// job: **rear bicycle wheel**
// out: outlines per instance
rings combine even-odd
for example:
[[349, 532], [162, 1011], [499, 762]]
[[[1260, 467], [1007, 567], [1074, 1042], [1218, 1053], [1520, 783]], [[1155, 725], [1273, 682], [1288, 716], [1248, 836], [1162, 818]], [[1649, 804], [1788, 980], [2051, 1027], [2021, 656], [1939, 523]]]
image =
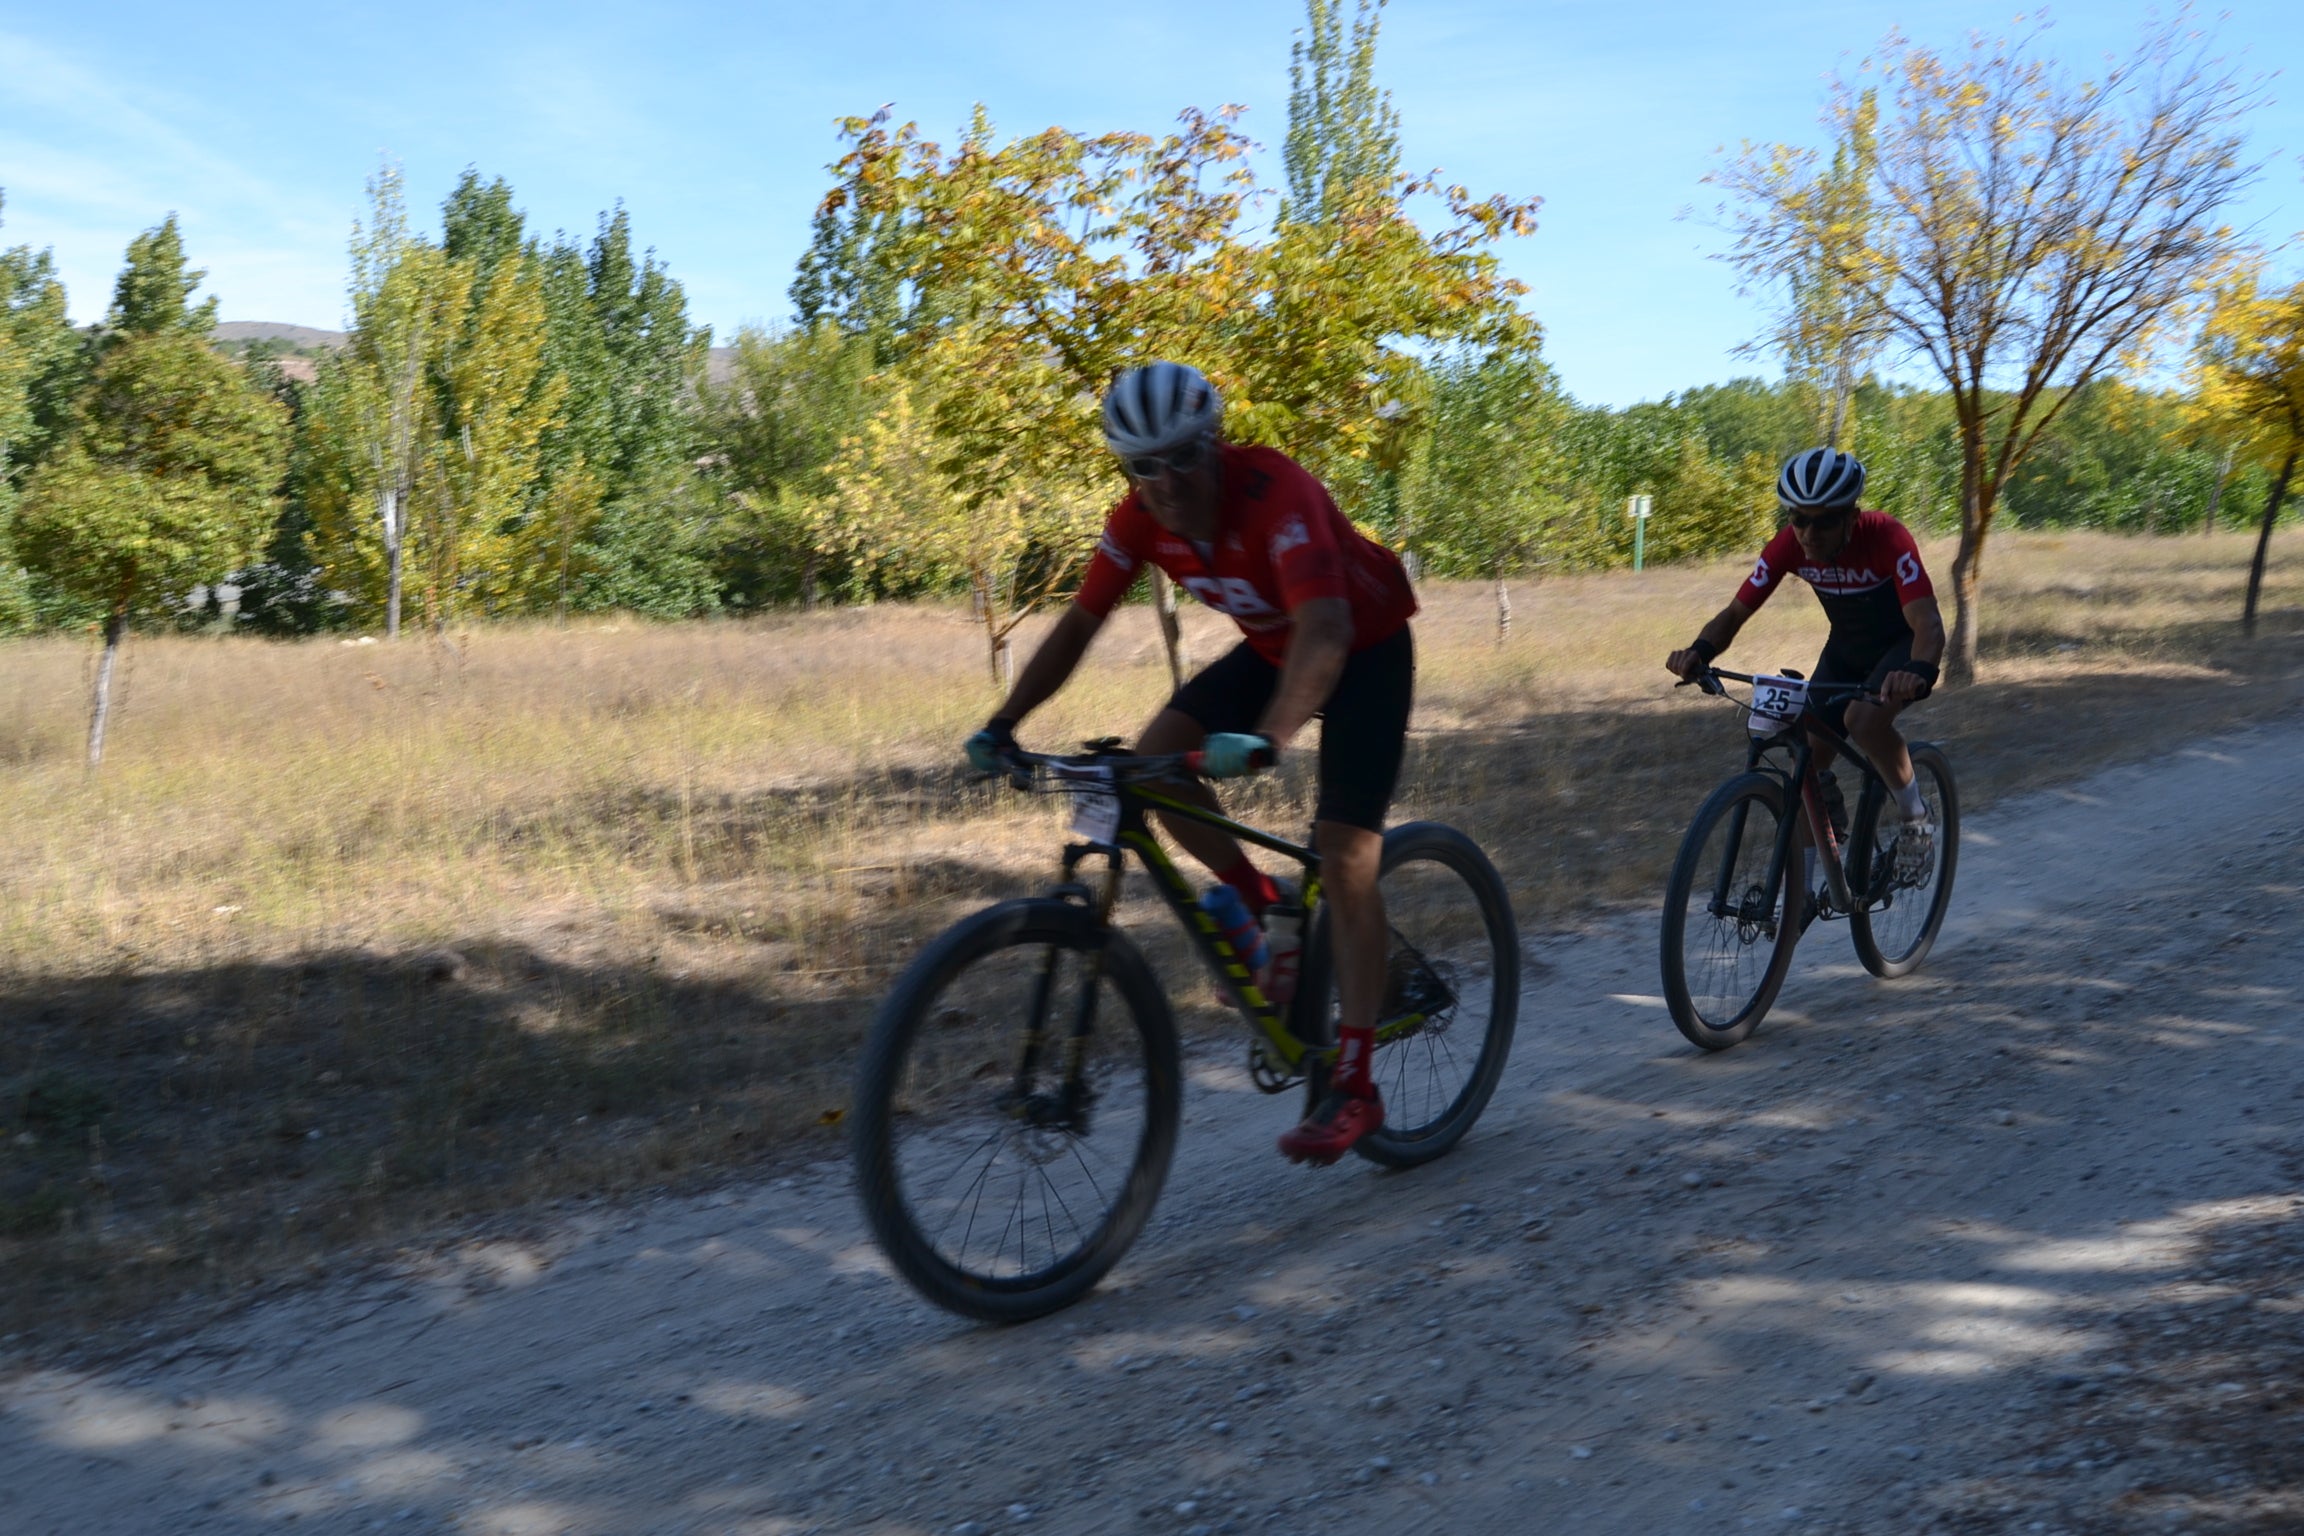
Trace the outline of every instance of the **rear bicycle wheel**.
[[1906, 829], [1879, 795], [1868, 795], [1851, 834], [1851, 846], [1869, 851], [1862, 882], [1865, 898], [1850, 918], [1851, 935], [1860, 961], [1872, 975], [1891, 980], [1911, 973], [1925, 960], [1945, 920], [1957, 865], [1959, 817], [1958, 795], [1947, 757], [1932, 743], [1913, 743], [1910, 748], [1918, 785], [1929, 814], [1918, 831]]
[[[1402, 1170], [1436, 1159], [1452, 1149], [1476, 1122], [1497, 1087], [1516, 1030], [1520, 997], [1520, 950], [1516, 924], [1502, 879], [1477, 843], [1453, 827], [1420, 821], [1392, 828], [1384, 837], [1379, 885], [1390, 935], [1373, 1073], [1386, 1112], [1383, 1125], [1354, 1144], [1356, 1153], [1383, 1166]], [[1297, 1019], [1316, 1018], [1320, 1041], [1333, 1041], [1336, 1013], [1329, 914], [1324, 905], [1308, 955]], [[1313, 1073], [1307, 1097], [1315, 1103], [1325, 1085], [1325, 1072]]]
[[[895, 1267], [924, 1297], [951, 1311], [984, 1321], [1011, 1322], [1045, 1315], [1085, 1296], [1139, 1235], [1164, 1182], [1177, 1138], [1181, 1093], [1180, 1047], [1165, 997], [1136, 947], [1077, 906], [1046, 898], [1004, 903], [961, 921], [919, 955], [884, 1002], [865, 1045], [856, 1080], [852, 1144], [860, 1199], [873, 1233]], [[1069, 1069], [1074, 1027], [1087, 1011], [1077, 1071]]]
[[1772, 1005], [1784, 980], [1798, 937], [1798, 912], [1805, 897], [1801, 851], [1796, 839], [1777, 893], [1771, 896], [1765, 886], [1787, 807], [1785, 785], [1772, 775], [1749, 771], [1725, 782], [1702, 804], [1686, 833], [1667, 884], [1661, 935], [1663, 997], [1674, 1022], [1686, 1039], [1706, 1050], [1724, 1050], [1748, 1037]]

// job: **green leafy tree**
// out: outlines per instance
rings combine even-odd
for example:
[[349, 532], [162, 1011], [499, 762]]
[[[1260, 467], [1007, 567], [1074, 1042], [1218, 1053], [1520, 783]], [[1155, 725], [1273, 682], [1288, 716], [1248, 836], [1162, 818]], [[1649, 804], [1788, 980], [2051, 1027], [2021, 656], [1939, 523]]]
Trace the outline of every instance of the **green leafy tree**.
[[718, 599], [709, 498], [691, 469], [699, 449], [697, 400], [710, 332], [688, 321], [684, 290], [652, 252], [635, 253], [628, 214], [620, 207], [602, 217], [595, 239], [586, 249], [562, 239], [544, 256], [549, 366], [569, 380], [562, 425], [546, 440], [547, 485], [568, 467], [596, 477], [601, 489], [601, 516], [581, 544], [580, 605], [676, 617], [711, 610]]
[[20, 628], [36, 618], [37, 602], [13, 545], [14, 512], [25, 477], [47, 457], [66, 419], [70, 399], [80, 381], [81, 338], [67, 319], [65, 289], [55, 273], [52, 253], [20, 246], [0, 251], [0, 628]]
[[208, 274], [188, 265], [176, 214], [170, 213], [161, 225], [134, 238], [97, 340], [101, 350], [139, 336], [186, 335], [204, 339], [215, 329], [217, 301], [213, 296], [197, 305], [190, 300]]
[[1549, 368], [1531, 353], [1450, 355], [1436, 362], [1424, 433], [1405, 474], [1402, 499], [1426, 567], [1436, 575], [1485, 577], [1494, 581], [1499, 639], [1509, 632], [1511, 617], [1508, 577], [1542, 560], [1569, 508], [1562, 486], [1566, 467], [1559, 436], [1571, 406]]
[[311, 404], [315, 453], [308, 485], [329, 581], [364, 596], [382, 614], [387, 638], [397, 638], [401, 628], [411, 501], [441, 429], [437, 367], [460, 327], [470, 298], [470, 267], [453, 262], [440, 247], [409, 233], [399, 170], [387, 164], [369, 184], [371, 211], [367, 224], [354, 226], [350, 304], [354, 323], [347, 345], [322, 365]]
[[882, 390], [874, 372], [874, 342], [825, 318], [812, 325], [774, 334], [752, 327], [738, 333], [728, 378], [703, 390], [704, 432], [713, 449], [709, 461], [713, 486], [725, 503], [718, 558], [723, 601], [740, 608], [796, 599], [813, 606], [824, 577], [840, 580], [846, 570], [816, 537], [817, 506], [835, 489], [828, 468], [877, 411]]
[[130, 620], [180, 602], [192, 586], [215, 580], [250, 561], [276, 516], [272, 500], [286, 457], [285, 411], [250, 385], [241, 368], [210, 350], [201, 335], [178, 326], [119, 337], [100, 364], [64, 449], [31, 478], [19, 520], [21, 558], [49, 582], [97, 607], [104, 617], [104, 648], [95, 686], [88, 751], [91, 767], [102, 761], [116, 659]]
[[418, 475], [411, 528], [421, 608], [436, 630], [468, 608], [502, 612], [541, 605], [538, 592], [551, 593], [593, 511], [584, 504], [579, 475], [562, 476], [559, 496], [537, 497], [539, 442], [567, 394], [567, 379], [544, 372], [546, 306], [540, 276], [526, 253], [517, 251], [490, 263], [471, 257], [447, 262], [470, 301], [459, 325], [450, 331], [433, 370], [440, 426]]

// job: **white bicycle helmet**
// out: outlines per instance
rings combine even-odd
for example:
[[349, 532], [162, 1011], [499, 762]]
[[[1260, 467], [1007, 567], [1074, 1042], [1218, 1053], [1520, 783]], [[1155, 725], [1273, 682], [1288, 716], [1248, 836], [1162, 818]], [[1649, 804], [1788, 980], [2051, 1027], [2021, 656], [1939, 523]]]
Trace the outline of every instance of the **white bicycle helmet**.
[[1156, 454], [1214, 432], [1221, 418], [1221, 401], [1213, 385], [1198, 369], [1172, 362], [1158, 361], [1122, 372], [1109, 389], [1103, 404], [1103, 431], [1108, 448], [1123, 456]]
[[1866, 469], [1854, 456], [1831, 448], [1819, 447], [1796, 454], [1783, 465], [1777, 487], [1778, 500], [1788, 509], [1831, 508], [1855, 505], [1866, 481]]

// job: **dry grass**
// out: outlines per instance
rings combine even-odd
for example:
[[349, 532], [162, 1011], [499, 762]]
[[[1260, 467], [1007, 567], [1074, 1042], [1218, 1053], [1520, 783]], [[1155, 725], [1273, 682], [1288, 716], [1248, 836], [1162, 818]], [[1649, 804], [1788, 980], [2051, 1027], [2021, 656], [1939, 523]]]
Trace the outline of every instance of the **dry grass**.
[[[806, 1135], [843, 1102], [845, 1064], [874, 999], [913, 945], [962, 910], [1045, 879], [1057, 842], [1053, 808], [961, 783], [954, 747], [993, 699], [976, 633], [956, 611], [905, 607], [719, 625], [483, 629], [444, 645], [137, 640], [110, 762], [93, 780], [79, 766], [88, 648], [57, 638], [9, 645], [0, 699], [0, 1226], [0, 1324], [92, 1316], [176, 1289], [218, 1295], [245, 1279], [473, 1210], [704, 1175]], [[1732, 590], [1735, 569], [1719, 566], [1519, 584], [1515, 636], [1498, 646], [1486, 587], [1433, 588], [1420, 627], [1420, 705], [1400, 814], [1455, 820], [1490, 845], [1532, 930], [1597, 901], [1649, 898], [1691, 807], [1740, 754], [1735, 716], [1668, 687], [1659, 660]], [[2234, 621], [2247, 548], [2240, 538], [2147, 541], [2035, 536], [2003, 539], [1989, 577], [1984, 681], [1926, 707], [1920, 730], [1950, 742], [1971, 804], [2293, 703], [2304, 691], [2304, 578], [2278, 572], [2262, 640], [2243, 648]], [[1135, 729], [1166, 695], [1166, 674], [1144, 613], [1128, 610], [1076, 684], [1027, 734], [1038, 744]], [[1822, 638], [1814, 602], [1788, 591], [1748, 631], [1738, 662], [1807, 664]], [[1302, 823], [1302, 768], [1234, 801], [1283, 829]], [[1215, 1024], [1173, 943], [1153, 946], [1203, 1026]], [[1204, 660], [1229, 640], [1222, 622], [1198, 612], [1191, 632]], [[1129, 916], [1145, 938], [1165, 937], [1141, 904]]]

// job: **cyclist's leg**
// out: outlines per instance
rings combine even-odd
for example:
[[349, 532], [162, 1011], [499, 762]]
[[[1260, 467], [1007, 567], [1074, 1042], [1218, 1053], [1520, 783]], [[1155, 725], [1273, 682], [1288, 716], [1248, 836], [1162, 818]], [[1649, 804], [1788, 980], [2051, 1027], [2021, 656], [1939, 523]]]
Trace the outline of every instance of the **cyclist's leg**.
[[1382, 830], [1399, 774], [1413, 692], [1414, 652], [1406, 626], [1395, 636], [1353, 655], [1322, 713], [1319, 797], [1315, 825], [1340, 1017], [1338, 1055], [1330, 1092], [1304, 1123], [1281, 1138], [1282, 1152], [1295, 1159], [1329, 1164], [1383, 1121], [1372, 1073], [1377, 1018], [1386, 978], [1390, 939], [1381, 893]]
[[[1908, 748], [1894, 721], [1902, 711], [1902, 705], [1856, 701], [1846, 705], [1846, 732], [1879, 770], [1892, 791], [1900, 793], [1913, 782], [1914, 771]], [[1901, 667], [1912, 656], [1909, 636], [1887, 650], [1864, 674], [1868, 688], [1878, 691], [1889, 673]]]
[[[1135, 749], [1143, 755], [1163, 755], [1197, 749], [1210, 733], [1254, 730], [1277, 682], [1278, 671], [1243, 642], [1182, 685], [1142, 733]], [[1201, 823], [1160, 815], [1160, 825], [1174, 841], [1219, 877], [1236, 869], [1247, 858], [1239, 843], [1227, 834]], [[1169, 788], [1174, 797], [1220, 812], [1220, 801], [1204, 781], [1186, 779]]]
[[1396, 635], [1353, 655], [1323, 711], [1315, 833], [1326, 899], [1331, 905], [1342, 1026], [1372, 1030], [1377, 1021], [1389, 945], [1379, 883], [1383, 830], [1400, 771], [1414, 686], [1414, 652], [1411, 634], [1405, 625]]

